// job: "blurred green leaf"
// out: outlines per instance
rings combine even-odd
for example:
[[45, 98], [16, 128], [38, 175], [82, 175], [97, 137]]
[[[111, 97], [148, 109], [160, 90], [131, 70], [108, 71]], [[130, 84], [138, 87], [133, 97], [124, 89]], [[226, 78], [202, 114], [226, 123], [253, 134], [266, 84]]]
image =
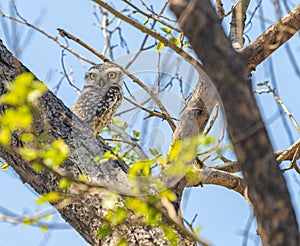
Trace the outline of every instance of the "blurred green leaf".
[[150, 153], [154, 156], [160, 156], [162, 153], [155, 148], [149, 148]]
[[164, 27], [160, 29], [166, 33], [171, 35], [172, 33], [171, 29], [167, 27]]
[[36, 198], [36, 203], [39, 204], [44, 204], [48, 202], [49, 202], [49, 203], [58, 201], [60, 199], [60, 195], [56, 191], [52, 191], [52, 192], [42, 194], [37, 200]]
[[160, 192], [160, 195], [163, 199], [163, 197], [167, 199], [171, 202], [175, 202], [177, 199], [176, 194], [170, 190], [169, 189], [165, 189], [167, 190], [162, 190], [164, 191]]
[[148, 16], [143, 23], [142, 24], [142, 25], [146, 25], [148, 23], [149, 19]]
[[32, 142], [35, 138], [33, 134], [27, 133], [22, 133], [21, 135], [20, 133], [20, 138], [22, 142]]
[[38, 221], [36, 219], [32, 218], [25, 218], [22, 220], [22, 224], [27, 226], [30, 225], [34, 224]]
[[203, 229], [201, 228], [203, 227], [199, 226], [194, 229], [194, 233], [195, 235], [199, 234], [199, 232]]
[[7, 170], [9, 166], [7, 162], [3, 162], [1, 165], [1, 169], [4, 171], [6, 171]]
[[58, 184], [59, 189], [63, 190], [67, 190], [68, 189], [70, 185], [70, 181], [66, 178], [62, 178], [59, 183], [59, 186]]
[[125, 203], [127, 207], [128, 208], [134, 212], [142, 215], [145, 217], [145, 221], [148, 225], [152, 226], [156, 225], [160, 222], [161, 218], [161, 214], [159, 213], [151, 207], [144, 201], [138, 198], [132, 197], [125, 199]]
[[45, 225], [40, 225], [41, 230], [45, 232], [46, 232], [50, 229]]
[[111, 227], [108, 223], [104, 223], [98, 228], [97, 232], [97, 236], [102, 239], [107, 236], [110, 232], [111, 231]]
[[170, 40], [169, 41], [172, 43], [173, 43], [178, 47], [180, 47], [180, 40], [178, 38], [172, 37], [168, 39]]
[[178, 238], [176, 234], [172, 228], [173, 227], [169, 227], [171, 226], [164, 224], [159, 225], [161, 226], [162, 230], [163, 230], [166, 237], [170, 243], [170, 245], [175, 246], [179, 245], [178, 244]]
[[69, 148], [67, 144], [66, 145], [62, 139], [58, 140], [53, 141], [50, 147], [42, 152], [41, 153], [40, 155], [44, 162], [44, 164], [50, 167], [54, 166], [58, 166], [62, 164], [68, 156], [69, 152]]
[[51, 214], [45, 214], [47, 215], [43, 216], [43, 219], [46, 221], [51, 221], [53, 218]]
[[32, 165], [33, 170], [37, 172], [41, 172], [43, 170], [43, 166], [39, 163], [38, 162], [34, 162]]
[[11, 130], [8, 128], [1, 128], [0, 133], [0, 142], [3, 146], [7, 146], [10, 142]]
[[115, 193], [110, 193], [102, 199], [101, 203], [104, 208], [109, 209], [114, 209], [115, 206], [118, 200], [119, 196]]
[[133, 130], [133, 135], [137, 138], [141, 137], [140, 136], [140, 132], [135, 130]]
[[157, 45], [156, 49], [159, 53], [163, 48], [164, 46], [164, 42], [163, 44], [160, 40]]
[[126, 209], [121, 207], [117, 207], [114, 211], [111, 210], [107, 213], [106, 218], [112, 225], [117, 225], [127, 218], [128, 213]]
[[24, 148], [20, 148], [19, 151], [22, 157], [26, 160], [31, 161], [37, 159], [38, 155], [38, 151], [34, 149], [27, 147], [22, 147]]
[[117, 244], [117, 246], [127, 246], [127, 240], [124, 238], [120, 238], [122, 239], [118, 239]]

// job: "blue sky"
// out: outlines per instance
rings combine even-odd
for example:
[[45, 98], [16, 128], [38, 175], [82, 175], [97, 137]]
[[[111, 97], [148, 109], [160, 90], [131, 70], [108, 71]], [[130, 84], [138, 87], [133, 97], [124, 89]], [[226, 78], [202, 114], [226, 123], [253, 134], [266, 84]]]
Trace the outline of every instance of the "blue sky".
[[[242, 233], [252, 212], [246, 201], [238, 194], [221, 187], [207, 185], [203, 188], [192, 189], [184, 199], [184, 215], [187, 220], [191, 220], [195, 214], [199, 214], [194, 224], [203, 227], [199, 235], [215, 245], [242, 245], [243, 237]], [[54, 36], [58, 36], [56, 28], [62, 28], [77, 36], [95, 48], [101, 51], [104, 45], [104, 39], [93, 15], [94, 5], [91, 1], [68, 0], [62, 1], [48, 1], [29, 0], [25, 1], [17, 1], [18, 12], [31, 23], [42, 13], [40, 27]], [[0, 246], [29, 245], [45, 245], [50, 246], [67, 244], [74, 245], [87, 245], [80, 235], [61, 220], [59, 214], [54, 214], [51, 223], [55, 223], [63, 229], [55, 229], [45, 233], [39, 228], [0, 222]], [[20, 58], [27, 67], [42, 80], [46, 82], [50, 89], [56, 85], [62, 76], [58, 71], [62, 71], [61, 60], [61, 49], [57, 44], [35, 31], [33, 37]], [[10, 168], [8, 171], [0, 171], [0, 206], [8, 209], [18, 214], [32, 214], [37, 211], [44, 211], [52, 208], [49, 206], [41, 206], [35, 204], [36, 195], [28, 185], [24, 185]], [[272, 55], [277, 82], [276, 89], [282, 100], [300, 123], [299, 99], [300, 80], [291, 65], [284, 47], [282, 47]], [[287, 148], [291, 143], [283, 127], [281, 117], [276, 116], [277, 108], [274, 98], [270, 95], [256, 96], [275, 150]], [[89, 65], [81, 62], [66, 51], [65, 64], [68, 70], [72, 69], [76, 85], [81, 88], [85, 72]], [[286, 175], [294, 204], [299, 212], [300, 191], [299, 176], [294, 171], [289, 171]], [[126, 38], [131, 52], [136, 52], [144, 37], [128, 25], [124, 25], [123, 33]], [[71, 107], [77, 98], [77, 94], [64, 80], [57, 96], [62, 99], [67, 106]], [[263, 62], [257, 69], [253, 77], [253, 87], [256, 83], [268, 80], [274, 85], [267, 62]], [[247, 34], [252, 41], [261, 32], [258, 20], [254, 18], [253, 25]], [[92, 60], [100, 63], [101, 61], [87, 51], [69, 41], [72, 48]], [[272, 21], [276, 19], [271, 1], [264, 3], [265, 16]], [[299, 35], [288, 42], [294, 54], [299, 58]], [[247, 245], [256, 245], [255, 224], [253, 222], [250, 239]], [[287, 120], [294, 141], [300, 137], [288, 119]], [[8, 13], [8, 0], [0, 0], [1, 9]], [[8, 47], [12, 48], [4, 36], [2, 28], [0, 26], [0, 37]], [[117, 47], [116, 51], [117, 55], [123, 55], [125, 51]], [[28, 31], [27, 27], [17, 25], [20, 30]], [[254, 8], [256, 1], [249, 7]], [[224, 27], [231, 20], [226, 20]], [[116, 38], [115, 42], [120, 46], [119, 42]], [[299, 222], [300, 217], [297, 213]]]

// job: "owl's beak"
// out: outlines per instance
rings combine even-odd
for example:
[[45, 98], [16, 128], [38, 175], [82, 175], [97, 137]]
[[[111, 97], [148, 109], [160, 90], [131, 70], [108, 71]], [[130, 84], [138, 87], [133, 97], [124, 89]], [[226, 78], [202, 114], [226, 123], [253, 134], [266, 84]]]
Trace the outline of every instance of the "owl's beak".
[[104, 81], [101, 77], [99, 80], [100, 87], [103, 87], [104, 85]]

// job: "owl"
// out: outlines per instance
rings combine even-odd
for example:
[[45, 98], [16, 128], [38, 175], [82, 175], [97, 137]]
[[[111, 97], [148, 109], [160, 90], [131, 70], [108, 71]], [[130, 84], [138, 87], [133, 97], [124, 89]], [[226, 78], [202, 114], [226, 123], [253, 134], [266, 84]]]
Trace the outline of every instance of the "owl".
[[81, 94], [72, 108], [73, 113], [86, 122], [97, 132], [101, 131], [109, 122], [118, 108], [121, 104], [123, 96], [122, 94], [123, 76], [123, 72], [119, 68], [114, 65], [105, 62], [91, 67], [85, 74], [85, 82]]

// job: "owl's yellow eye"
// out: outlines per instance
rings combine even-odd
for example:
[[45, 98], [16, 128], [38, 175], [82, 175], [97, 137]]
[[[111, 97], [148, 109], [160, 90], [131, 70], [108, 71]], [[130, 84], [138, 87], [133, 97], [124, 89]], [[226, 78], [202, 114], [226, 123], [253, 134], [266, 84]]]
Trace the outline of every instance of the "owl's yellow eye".
[[96, 78], [96, 74], [95, 73], [91, 73], [90, 75], [90, 79], [94, 80]]
[[109, 71], [108, 76], [110, 79], [114, 79], [116, 77], [116, 73], [114, 72], [110, 72]]

